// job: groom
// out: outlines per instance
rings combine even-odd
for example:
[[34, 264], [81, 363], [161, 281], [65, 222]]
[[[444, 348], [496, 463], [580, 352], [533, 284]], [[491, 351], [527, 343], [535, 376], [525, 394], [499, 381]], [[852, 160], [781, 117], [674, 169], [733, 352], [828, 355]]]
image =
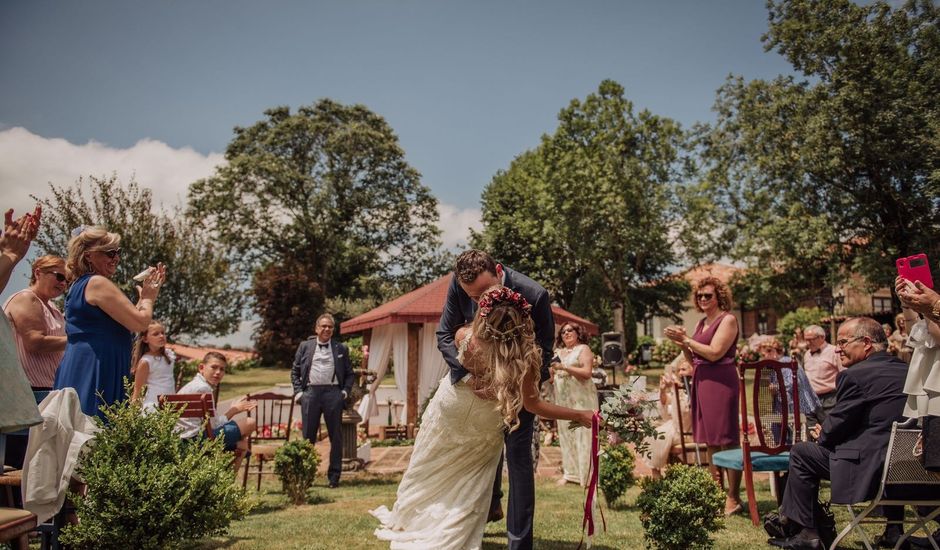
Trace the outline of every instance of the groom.
[[[457, 360], [455, 334], [457, 329], [473, 320], [480, 295], [490, 287], [501, 284], [521, 294], [532, 306], [531, 315], [534, 321], [536, 338], [543, 356], [540, 382], [547, 379], [554, 335], [554, 324], [548, 292], [529, 277], [498, 264], [486, 252], [471, 249], [460, 254], [456, 261], [453, 280], [449, 288], [437, 335], [439, 348], [450, 369], [451, 383], [465, 380], [471, 376]], [[519, 428], [505, 435], [506, 450], [509, 472], [509, 494], [507, 528], [510, 549], [528, 550], [532, 548], [535, 495], [533, 461], [531, 451], [534, 415], [523, 408], [519, 415]], [[496, 474], [491, 510], [500, 511], [502, 458]]]

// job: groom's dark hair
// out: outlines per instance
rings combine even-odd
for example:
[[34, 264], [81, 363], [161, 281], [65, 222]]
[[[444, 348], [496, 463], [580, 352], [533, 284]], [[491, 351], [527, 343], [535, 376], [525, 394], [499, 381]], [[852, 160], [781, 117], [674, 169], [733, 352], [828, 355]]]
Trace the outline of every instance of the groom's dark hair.
[[487, 271], [496, 276], [497, 264], [490, 255], [483, 251], [475, 249], [471, 249], [465, 251], [458, 256], [455, 263], [454, 271], [459, 282], [468, 284], [473, 282], [482, 272]]

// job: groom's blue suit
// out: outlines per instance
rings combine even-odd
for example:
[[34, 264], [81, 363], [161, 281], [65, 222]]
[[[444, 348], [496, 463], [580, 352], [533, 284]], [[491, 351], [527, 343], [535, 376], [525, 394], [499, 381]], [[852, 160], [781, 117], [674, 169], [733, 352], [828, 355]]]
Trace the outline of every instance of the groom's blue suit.
[[[531, 550], [533, 543], [533, 524], [535, 495], [533, 462], [531, 454], [534, 414], [524, 409], [519, 414], [520, 425], [516, 430], [506, 434], [506, 453], [509, 470], [509, 497], [507, 513], [507, 526], [510, 549]], [[455, 384], [469, 374], [458, 361], [454, 337], [458, 328], [472, 321], [478, 306], [459, 285], [456, 276], [451, 281], [437, 334], [438, 346], [450, 369], [451, 382]], [[525, 275], [503, 267], [505, 286], [521, 294], [532, 306], [531, 314], [534, 322], [536, 339], [542, 351], [543, 359], [541, 374], [541, 382], [548, 378], [549, 364], [553, 355], [554, 323], [548, 292], [540, 285]], [[502, 459], [496, 474], [493, 502], [497, 504], [501, 496]]]

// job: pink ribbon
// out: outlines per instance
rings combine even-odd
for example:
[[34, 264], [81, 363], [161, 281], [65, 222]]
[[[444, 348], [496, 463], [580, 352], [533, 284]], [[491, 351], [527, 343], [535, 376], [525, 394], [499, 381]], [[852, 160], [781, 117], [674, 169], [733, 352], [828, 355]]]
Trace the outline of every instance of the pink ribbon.
[[[584, 531], [586, 526], [589, 548], [593, 536], [595, 532], [594, 511], [599, 479], [599, 441], [598, 437], [601, 419], [600, 413], [595, 411], [592, 420], [591, 473], [590, 480], [586, 489], [586, 497], [584, 507], [582, 526], [582, 538], [578, 548], [580, 550], [584, 542]], [[606, 532], [606, 520], [601, 509], [598, 507], [600, 514], [604, 531]]]

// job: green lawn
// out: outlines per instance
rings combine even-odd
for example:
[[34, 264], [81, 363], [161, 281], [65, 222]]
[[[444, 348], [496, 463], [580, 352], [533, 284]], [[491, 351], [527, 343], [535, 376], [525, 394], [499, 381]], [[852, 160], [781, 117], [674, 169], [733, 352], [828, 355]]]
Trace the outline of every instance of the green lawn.
[[290, 382], [290, 373], [289, 369], [273, 368], [263, 368], [262, 367], [227, 373], [221, 383], [219, 400], [222, 401], [234, 398], [249, 393], [271, 388], [277, 384]]
[[[321, 478], [312, 493], [311, 504], [295, 507], [286, 504], [286, 499], [273, 481], [262, 484], [262, 493], [250, 492], [256, 506], [247, 518], [232, 525], [228, 536], [206, 540], [195, 548], [202, 550], [219, 549], [373, 549], [388, 548], [387, 543], [375, 539], [371, 534], [378, 523], [367, 511], [383, 504], [392, 507], [399, 476], [367, 476], [355, 478], [346, 476], [341, 487], [334, 490], [327, 489]], [[573, 484], [558, 488], [552, 479], [537, 482], [537, 498], [535, 536], [535, 549], [575, 549], [580, 539], [580, 527], [583, 490]], [[608, 530], [595, 538], [595, 549], [644, 549], [643, 531], [638, 511], [633, 504], [640, 489], [633, 487], [617, 509], [604, 508]], [[743, 515], [730, 518], [725, 528], [715, 535], [715, 549], [769, 549], [763, 529], [752, 526], [749, 519]], [[483, 548], [493, 550], [505, 548], [505, 521], [487, 525]], [[761, 514], [776, 507], [763, 484], [763, 491], [759, 492]], [[837, 511], [837, 520], [841, 526], [846, 523], [846, 514]], [[843, 548], [862, 548], [852, 538]]]

